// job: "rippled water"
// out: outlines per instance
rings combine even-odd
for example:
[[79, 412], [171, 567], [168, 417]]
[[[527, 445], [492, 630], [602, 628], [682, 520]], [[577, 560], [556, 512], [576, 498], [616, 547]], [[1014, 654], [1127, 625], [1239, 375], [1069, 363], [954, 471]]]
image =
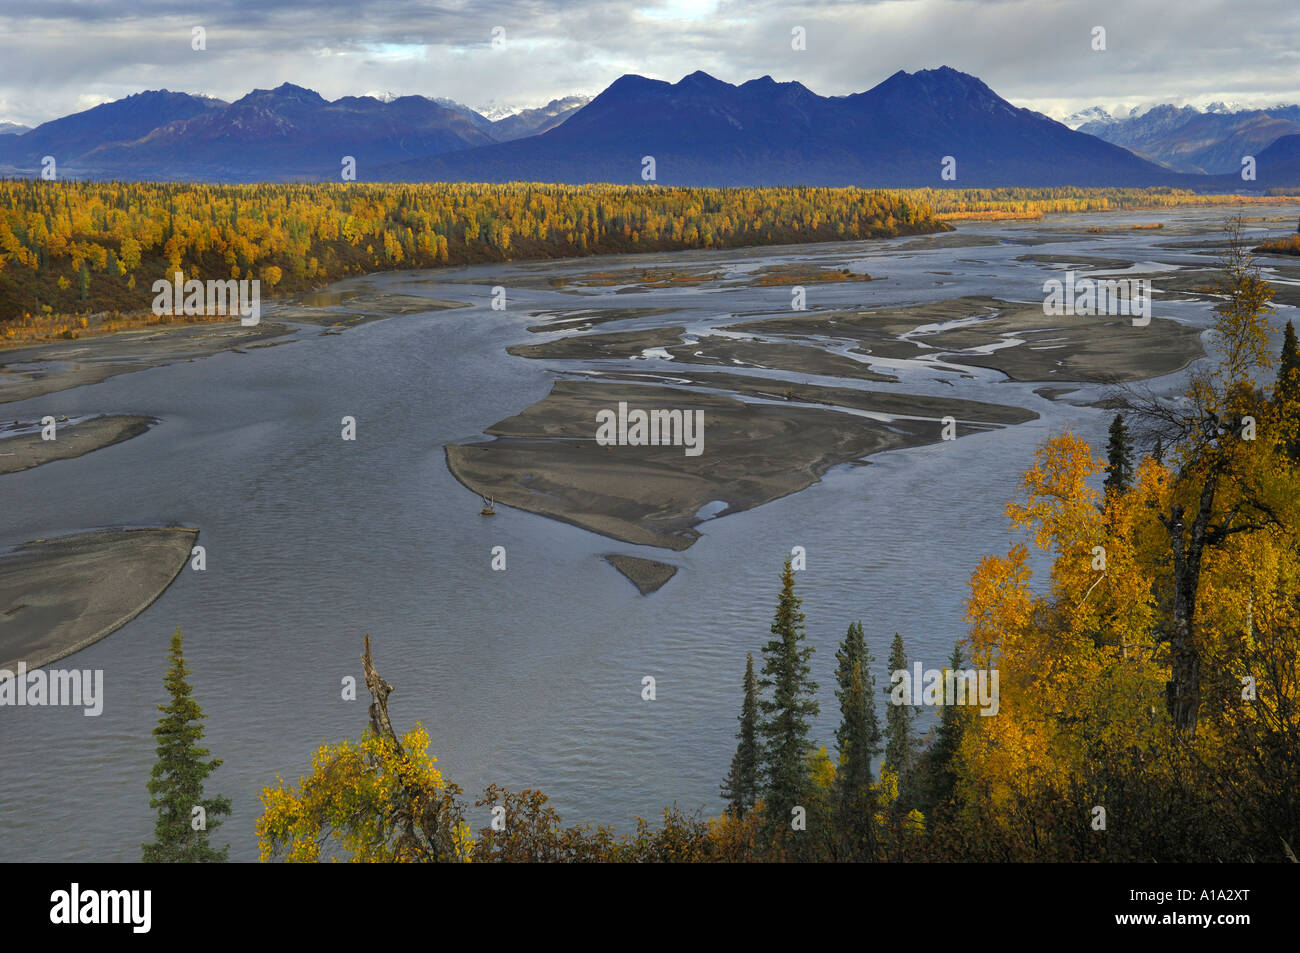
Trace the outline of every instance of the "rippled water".
[[[176, 523], [200, 527], [208, 571], [185, 571], [150, 609], [108, 638], [59, 664], [105, 670], [105, 714], [89, 719], [78, 709], [0, 708], [0, 860], [135, 860], [153, 828], [146, 787], [169, 636], [180, 625], [212, 753], [226, 760], [208, 786], [235, 799], [235, 812], [220, 832], [235, 859], [254, 860], [258, 792], [279, 775], [296, 781], [317, 745], [362, 733], [368, 700], [341, 701], [340, 679], [360, 675], [361, 635], [371, 633], [379, 671], [397, 687], [390, 708], [399, 730], [421, 721], [444, 772], [472, 794], [491, 781], [546, 790], [567, 822], [607, 822], [623, 830], [668, 804], [718, 811], [718, 785], [732, 754], [744, 657], [766, 641], [783, 559], [794, 544], [806, 547], [809, 567], [798, 576], [823, 704], [817, 739], [832, 741], [834, 648], [850, 621], [862, 618], [881, 679], [892, 633], [902, 632], [912, 657], [937, 666], [960, 636], [965, 583], [978, 558], [1012, 540], [1002, 509], [1039, 440], [1066, 423], [1101, 447], [1109, 415], [1045, 400], [996, 373], [977, 369], [955, 391], [925, 367], [889, 365], [907, 391], [1020, 404], [1042, 415], [1033, 423], [872, 458], [870, 467], [839, 467], [806, 491], [748, 512], [707, 521], [697, 544], [679, 555], [620, 543], [504, 506], [491, 521], [444, 467], [442, 444], [471, 438], [544, 396], [561, 363], [507, 357], [506, 345], [546, 339], [525, 330], [536, 310], [636, 306], [680, 307], [686, 312], [610, 325], [604, 331], [680, 323], [698, 332], [736, 312], [777, 312], [789, 306], [789, 288], [678, 289], [577, 299], [571, 292], [518, 290], [511, 281], [522, 275], [646, 263], [637, 260], [536, 263], [374, 276], [338, 285], [470, 301], [473, 308], [393, 318], [325, 337], [308, 328], [289, 344], [154, 369], [3, 408], [6, 417], [115, 412], [157, 415], [162, 425], [124, 444], [2, 478], [0, 546], [106, 526]], [[1049, 266], [1013, 260], [1024, 253], [1105, 255], [1166, 264], [1204, 261], [1186, 252], [1160, 249], [1177, 231], [1079, 237], [1076, 226], [1115, 218], [1078, 216], [1024, 225], [962, 226], [961, 233], [1000, 236], [997, 246], [903, 251], [910, 240], [653, 257], [654, 262], [724, 261], [741, 266], [807, 258], [867, 270], [887, 281], [811, 286], [809, 306], [878, 307], [981, 293], [1037, 301]], [[646, 598], [599, 557], [609, 551], [663, 558], [682, 568], [660, 592]], [[1125, 215], [1122, 220], [1194, 225], [1224, 218], [1212, 211]], [[1205, 325], [1204, 305], [1157, 303], [1156, 314]], [[511, 288], [508, 312], [486, 307], [493, 283]], [[338, 439], [344, 414], [359, 421], [355, 444]], [[490, 571], [490, 549], [506, 546], [508, 571]], [[641, 701], [641, 678], [657, 678], [657, 701]], [[672, 365], [653, 358], [626, 365], [643, 371]]]

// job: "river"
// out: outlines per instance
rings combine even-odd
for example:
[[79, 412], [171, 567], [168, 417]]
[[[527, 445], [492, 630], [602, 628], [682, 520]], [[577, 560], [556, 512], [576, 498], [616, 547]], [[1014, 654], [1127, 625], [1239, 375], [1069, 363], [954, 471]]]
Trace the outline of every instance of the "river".
[[[6, 407], [7, 417], [138, 412], [161, 418], [160, 426], [120, 445], [1, 478], [0, 546], [107, 526], [196, 525], [208, 555], [206, 572], [184, 571], [155, 604], [119, 631], [57, 665], [105, 670], [106, 701], [101, 717], [84, 717], [80, 708], [0, 709], [0, 860], [131, 861], [153, 832], [146, 788], [170, 635], [180, 625], [196, 698], [207, 713], [205, 744], [224, 761], [207, 786], [234, 799], [234, 813], [215, 836], [237, 860], [255, 860], [259, 791], [280, 776], [296, 782], [319, 744], [361, 735], [369, 696], [343, 701], [341, 679], [360, 676], [361, 636], [371, 634], [378, 669], [395, 687], [390, 709], [398, 732], [422, 722], [441, 770], [472, 796], [488, 782], [544, 789], [567, 823], [600, 822], [625, 831], [669, 805], [718, 813], [718, 787], [732, 755], [745, 655], [766, 641], [784, 558], [796, 544], [807, 550], [807, 569], [797, 575], [822, 703], [814, 737], [834, 742], [834, 650], [850, 621], [862, 619], [882, 682], [890, 639], [901, 631], [912, 658], [938, 667], [961, 635], [966, 582], [978, 559], [1013, 540], [1003, 512], [1038, 442], [1067, 424], [1102, 449], [1109, 413], [1045, 399], [996, 371], [974, 369], [956, 396], [1029, 407], [1040, 419], [942, 444], [873, 456], [868, 467], [839, 466], [806, 491], [702, 525], [700, 541], [681, 554], [627, 545], [507, 507], [491, 520], [445, 467], [442, 445], [470, 439], [546, 395], [559, 363], [506, 356], [505, 346], [545, 339], [526, 330], [540, 310], [622, 306], [670, 307], [679, 312], [601, 327], [711, 326], [741, 312], [778, 312], [790, 302], [788, 287], [676, 288], [578, 299], [567, 290], [515, 288], [513, 278], [648, 263], [850, 262], [886, 280], [810, 287], [817, 306], [880, 307], [978, 294], [1037, 301], [1050, 266], [1017, 258], [1028, 253], [1118, 256], [1142, 266], [1206, 263], [1192, 248], [1169, 248], [1227, 217], [1222, 209], [1048, 217], [1040, 222], [961, 224], [959, 234], [997, 240], [989, 245], [924, 249], [914, 239], [391, 273], [342, 281], [333, 290], [375, 289], [470, 302], [471, 307], [375, 321], [333, 336], [305, 327], [287, 344], [157, 368]], [[599, 557], [608, 551], [663, 558], [682, 568], [661, 591], [645, 597]], [[888, 366], [911, 392], [953, 395], [926, 367]], [[1209, 321], [1205, 304], [1157, 301], [1155, 314], [1203, 326]], [[1158, 221], [1166, 228], [1087, 236], [1082, 226]], [[488, 307], [493, 283], [510, 289], [507, 311]], [[339, 439], [344, 415], [357, 418], [357, 441]], [[506, 547], [507, 571], [491, 570], [492, 547]], [[644, 675], [657, 679], [657, 700], [640, 697]]]

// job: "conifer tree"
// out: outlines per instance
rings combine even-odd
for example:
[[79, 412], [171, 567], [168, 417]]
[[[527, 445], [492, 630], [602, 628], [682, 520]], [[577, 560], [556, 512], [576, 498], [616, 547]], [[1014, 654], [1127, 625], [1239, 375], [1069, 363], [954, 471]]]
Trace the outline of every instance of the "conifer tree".
[[1117, 413], [1109, 429], [1108, 458], [1108, 475], [1105, 482], [1106, 491], [1124, 492], [1132, 484], [1133, 472], [1132, 449], [1128, 431], [1121, 415]]
[[[916, 714], [912, 706], [888, 704], [886, 708], [884, 735], [886, 740], [883, 763], [891, 769], [899, 783], [899, 800], [895, 803], [898, 809], [905, 810], [911, 806], [911, 789], [916, 757], [916, 744], [913, 732], [913, 722]], [[895, 633], [888, 662], [890, 672], [907, 671], [908, 663], [901, 634]]]
[[880, 731], [874, 703], [874, 680], [870, 668], [872, 660], [866, 645], [862, 622], [856, 621], [849, 625], [844, 639], [836, 653], [836, 696], [840, 704], [841, 721], [836, 731], [836, 741], [839, 752], [839, 769], [836, 775], [837, 828], [847, 843], [850, 857], [867, 860], [872, 854], [874, 806], [873, 779], [871, 760], [879, 751]]
[[731, 768], [724, 782], [721, 793], [728, 804], [727, 811], [741, 820], [752, 810], [758, 798], [761, 753], [758, 741], [758, 708], [757, 687], [752, 653], [748, 653], [743, 683], [743, 697], [741, 713], [739, 717], [740, 728], [737, 734], [738, 746], [731, 763]]
[[1287, 455], [1294, 461], [1300, 461], [1300, 420], [1296, 419], [1300, 412], [1300, 351], [1293, 323], [1288, 320], [1285, 333], [1273, 396], [1274, 404], [1282, 410], [1284, 431], [1290, 435], [1286, 440]]
[[[952, 704], [953, 699], [945, 698], [938, 728], [931, 744], [921, 759], [922, 783], [924, 801], [923, 812], [929, 814], [944, 807], [952, 800], [958, 775], [956, 760], [967, 721], [967, 712], [964, 706]], [[963, 660], [960, 645], [955, 645], [948, 667], [954, 670], [961, 668]]]
[[1159, 436], [1157, 436], [1152, 452], [1152, 456], [1156, 463], [1163, 464], [1164, 454], [1163, 442]]
[[842, 647], [837, 654], [840, 664], [836, 674], [840, 687], [836, 693], [840, 701], [841, 722], [836, 734], [841, 763], [836, 774], [836, 828], [844, 847], [845, 859], [862, 861], [872, 859], [875, 852], [875, 823], [876, 803], [871, 766], [871, 759], [878, 749], [879, 731], [874, 705], [874, 679], [863, 664], [871, 659], [866, 651], [860, 622], [850, 626]]
[[[836, 696], [840, 703], [842, 719], [835, 736], [842, 762], [849, 745], [856, 741], [865, 746], [868, 762], [879, 752], [880, 732], [874, 704], [869, 703], [874, 696], [874, 679], [870, 670], [872, 659], [866, 645], [863, 627], [859, 620], [849, 625], [845, 638], [836, 653], [837, 664], [836, 675], [837, 685]], [[866, 694], [853, 709], [846, 708], [854, 667], [858, 669]]]
[[143, 862], [221, 862], [227, 859], [228, 845], [220, 849], [212, 848], [209, 839], [211, 831], [220, 825], [220, 816], [231, 814], [231, 801], [224, 797], [203, 798], [203, 783], [221, 763], [221, 759], [205, 760], [210, 752], [198, 746], [204, 735], [200, 722], [205, 716], [192, 695], [192, 687], [185, 679], [191, 673], [185, 664], [182, 646], [183, 636], [179, 627], [171, 639], [171, 666], [163, 680], [171, 699], [169, 703], [157, 707], [163, 714], [153, 732], [157, 742], [157, 759], [148, 784], [150, 807], [158, 811], [153, 843], [143, 845]]
[[809, 787], [808, 765], [810, 720], [821, 712], [816, 699], [817, 684], [811, 679], [810, 658], [814, 649], [805, 643], [804, 616], [800, 609], [801, 601], [794, 593], [794, 578], [789, 558], [784, 564], [782, 588], [775, 617], [770, 630], [773, 637], [762, 648], [764, 660], [759, 687], [772, 694], [759, 700], [761, 715], [759, 731], [764, 747], [765, 800], [770, 824], [779, 829], [788, 824], [793, 807], [799, 804]]

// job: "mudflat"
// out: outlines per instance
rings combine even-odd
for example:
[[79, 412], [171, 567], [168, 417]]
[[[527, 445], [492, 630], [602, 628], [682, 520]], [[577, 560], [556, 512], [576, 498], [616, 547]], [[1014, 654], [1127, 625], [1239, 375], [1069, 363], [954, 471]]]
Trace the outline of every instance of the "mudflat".
[[[683, 551], [695, 542], [705, 506], [723, 500], [727, 514], [743, 511], [808, 487], [833, 466], [858, 460], [870, 454], [940, 441], [943, 429], [937, 420], [897, 418], [886, 422], [856, 414], [819, 407], [746, 402], [726, 395], [612, 381], [558, 380], [549, 395], [517, 415], [487, 428], [494, 440], [444, 447], [450, 472], [469, 489], [505, 505], [541, 514], [626, 542]], [[616, 408], [621, 401], [640, 409], [663, 408], [704, 412], [703, 452], [687, 456], [682, 446], [604, 446], [595, 441], [598, 411]], [[967, 423], [957, 425], [958, 436], [999, 424]]]
[[281, 343], [275, 340], [292, 332], [287, 326], [264, 322], [246, 328], [236, 320], [228, 322], [164, 326], [122, 331], [81, 339], [58, 341], [0, 350], [0, 403], [23, 400], [102, 381], [114, 376], [224, 352]]
[[[18, 401], [102, 381], [117, 375], [228, 352], [243, 353], [249, 349], [286, 343], [294, 328], [266, 319], [247, 327], [237, 319], [190, 324], [167, 324], [11, 348], [0, 349], [0, 403]], [[268, 311], [279, 321], [320, 326], [329, 334], [340, 333], [346, 328], [390, 317], [469, 307], [465, 302], [363, 289], [317, 293], [268, 306]]]
[[159, 422], [157, 418], [139, 415], [107, 415], [67, 424], [56, 424], [55, 440], [44, 440], [40, 430], [13, 436], [4, 437], [0, 428], [0, 475], [21, 471], [57, 460], [70, 459], [127, 440], [144, 433]]
[[[1147, 326], [1134, 326], [1132, 317], [1121, 315], [1045, 316], [1041, 305], [997, 301], [990, 316], [970, 324], [920, 337], [921, 341], [946, 353], [942, 359], [956, 363], [995, 368], [1014, 380], [1025, 382], [1127, 382], [1152, 378], [1179, 371], [1204, 355], [1200, 330], [1166, 318], [1152, 317]], [[984, 354], [979, 351], [1004, 342], [1012, 342]]]
[[985, 424], [1012, 425], [1035, 420], [1040, 415], [1023, 407], [950, 397], [936, 397], [892, 391], [838, 387], [722, 372], [686, 371], [667, 376], [651, 372], [601, 375], [600, 380], [616, 380], [673, 383], [679, 386], [696, 386], [722, 390], [755, 398], [824, 405], [903, 417], [918, 417], [939, 421], [948, 415], [960, 422]]
[[1016, 381], [1122, 382], [1146, 379], [1178, 371], [1204, 355], [1199, 329], [1154, 316], [1145, 327], [1134, 327], [1131, 317], [1122, 315], [1047, 316], [1040, 303], [1012, 302], [990, 297], [969, 296], [941, 302], [859, 312], [808, 312], [731, 325], [727, 330], [855, 340], [863, 353], [884, 358], [915, 359], [929, 355], [948, 363], [995, 368]]
[[0, 669], [14, 670], [21, 660], [29, 669], [49, 664], [103, 639], [142, 612], [163, 593], [187, 563], [199, 530], [186, 528], [111, 530], [29, 542], [0, 557]]
[[510, 346], [506, 350], [512, 355], [538, 359], [590, 360], [639, 358], [650, 352], [684, 363], [767, 368], [826, 376], [872, 381], [894, 381], [895, 377], [874, 370], [866, 363], [816, 347], [791, 342], [746, 340], [720, 335], [707, 335], [688, 343], [683, 340], [686, 328], [679, 326], [662, 328], [570, 336], [536, 344]]
[[603, 558], [634, 584], [642, 595], [647, 595], [656, 591], [669, 581], [677, 572], [678, 567], [655, 560], [618, 554], [608, 554]]

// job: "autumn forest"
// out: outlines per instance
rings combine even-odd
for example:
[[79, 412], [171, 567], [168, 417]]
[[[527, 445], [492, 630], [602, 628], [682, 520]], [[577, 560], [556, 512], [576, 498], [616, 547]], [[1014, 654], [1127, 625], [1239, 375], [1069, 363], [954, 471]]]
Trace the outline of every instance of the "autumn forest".
[[[1267, 197], [1206, 196], [1175, 189], [923, 189], [896, 191], [816, 188], [725, 189], [609, 186], [424, 184], [416, 185], [319, 184], [223, 186], [188, 184], [0, 180], [0, 346], [77, 335], [97, 316], [95, 326], [109, 329], [150, 306], [152, 282], [180, 271], [188, 279], [258, 279], [266, 296], [305, 291], [351, 275], [386, 270], [600, 254], [868, 239], [947, 230], [947, 218], [1039, 218], [1045, 213], [1182, 207], [1209, 204], [1249, 205], [1273, 201]], [[151, 315], [137, 315], [136, 322], [158, 320]]]

